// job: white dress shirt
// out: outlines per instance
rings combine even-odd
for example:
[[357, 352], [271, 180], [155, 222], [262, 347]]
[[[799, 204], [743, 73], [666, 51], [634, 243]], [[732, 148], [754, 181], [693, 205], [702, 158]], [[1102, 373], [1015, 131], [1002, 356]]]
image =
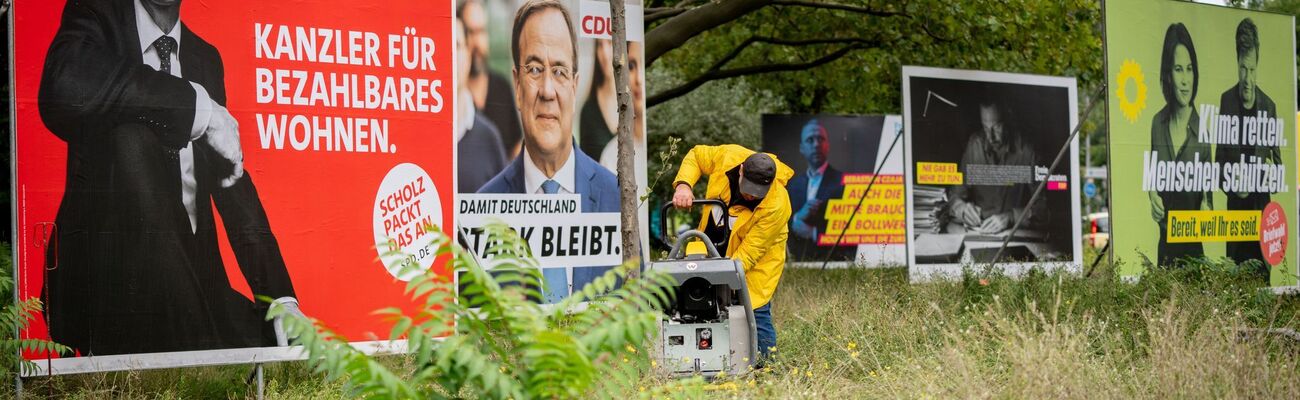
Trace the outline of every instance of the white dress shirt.
[[[161, 65], [160, 55], [152, 43], [166, 34], [177, 42], [177, 48], [170, 56], [170, 74], [177, 77], [182, 77], [182, 67], [179, 61], [179, 53], [181, 46], [180, 24], [179, 20], [169, 32], [164, 32], [154, 22], [139, 0], [134, 0], [136, 24], [142, 52], [142, 62], [158, 71]], [[178, 155], [180, 163], [182, 190], [182, 200], [188, 215], [192, 233], [196, 230], [196, 189], [197, 185], [194, 166], [193, 146], [188, 145], [179, 151]], [[199, 84], [190, 82], [196, 93], [195, 116], [189, 140], [196, 140], [201, 137], [207, 128], [212, 113], [212, 101], [206, 90]]]
[[548, 180], [555, 180], [560, 186], [558, 193], [563, 194], [571, 194], [576, 193], [575, 178], [575, 160], [576, 156], [574, 153], [576, 146], [570, 146], [570, 152], [564, 164], [555, 172], [554, 176], [548, 177], [534, 163], [529, 155], [525, 146], [522, 156], [524, 163], [525, 193], [543, 194], [542, 183]]
[[473, 101], [472, 95], [467, 91], [463, 92], [458, 100], [461, 105], [457, 118], [459, 118], [459, 128], [455, 132], [455, 142], [458, 143], [474, 126], [476, 111]]
[[811, 202], [815, 199], [826, 169], [829, 164], [828, 162], [824, 162], [819, 168], [807, 170], [808, 179], [808, 185], [806, 197], [806, 202]]

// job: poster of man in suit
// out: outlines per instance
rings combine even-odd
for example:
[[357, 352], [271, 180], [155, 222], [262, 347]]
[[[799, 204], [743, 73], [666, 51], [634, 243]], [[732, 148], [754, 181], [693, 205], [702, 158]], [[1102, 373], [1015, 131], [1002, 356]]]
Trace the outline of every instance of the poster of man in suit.
[[763, 150], [789, 161], [796, 173], [787, 186], [793, 211], [789, 224], [789, 259], [818, 267], [825, 261], [829, 265], [881, 266], [898, 265], [904, 262], [902, 171], [902, 145], [898, 144], [890, 155], [889, 148], [899, 134], [901, 119], [897, 116], [834, 115], [769, 115], [762, 116]]
[[[620, 212], [620, 193], [615, 171], [616, 157], [617, 103], [603, 104], [614, 99], [610, 37], [609, 2], [589, 0], [459, 0], [456, 14], [470, 39], [465, 53], [472, 70], [465, 98], [473, 98], [475, 103], [457, 109], [466, 133], [457, 143], [459, 161], [457, 170], [461, 224], [461, 241], [477, 253], [475, 234], [491, 218], [502, 219], [518, 229], [539, 220], [539, 227], [589, 224], [618, 227], [617, 220], [607, 219]], [[544, 289], [546, 301], [557, 301], [622, 262], [607, 246], [594, 257], [547, 256], [535, 247], [549, 287]], [[626, 15], [630, 57], [629, 66], [634, 112], [635, 177], [639, 188], [646, 188], [643, 74], [640, 68], [643, 35], [640, 4], [629, 2]], [[567, 205], [545, 212], [484, 208], [476, 204], [488, 202], [538, 202]], [[481, 138], [494, 135], [485, 126], [495, 126], [498, 148]], [[491, 85], [495, 77], [504, 77], [509, 86]], [[504, 153], [506, 161], [502, 166], [492, 161]], [[509, 103], [490, 101], [508, 94]], [[648, 227], [641, 222], [642, 238], [647, 237]], [[507, 132], [519, 131], [517, 139]], [[641, 221], [647, 219], [642, 206]]]
[[[290, 343], [277, 321], [265, 318], [270, 303], [329, 322], [342, 335], [361, 338], [385, 336], [392, 326], [369, 313], [384, 306], [416, 307], [402, 292], [404, 278], [393, 272], [406, 260], [437, 272], [426, 227], [452, 226], [452, 159], [454, 93], [452, 57], [450, 2], [383, 2], [386, 12], [372, 13], [373, 5], [327, 0], [279, 4], [275, 2], [229, 2], [216, 6], [190, 0], [19, 1], [14, 6], [14, 58], [16, 202], [27, 205], [17, 212], [15, 256], [20, 298], [41, 297], [45, 306], [23, 337], [50, 338], [73, 349], [67, 354], [25, 353], [28, 359], [53, 358], [42, 373], [82, 372], [141, 362], [190, 366], [206, 350], [243, 349], [231, 357], [257, 358], [260, 349]], [[375, 259], [390, 249], [416, 255], [408, 260]]]

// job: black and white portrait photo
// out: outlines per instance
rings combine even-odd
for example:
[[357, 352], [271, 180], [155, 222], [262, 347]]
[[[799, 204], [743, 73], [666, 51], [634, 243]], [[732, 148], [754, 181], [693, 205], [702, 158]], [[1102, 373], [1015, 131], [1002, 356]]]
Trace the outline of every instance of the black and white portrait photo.
[[226, 107], [225, 71], [217, 49], [187, 27], [181, 15], [181, 0], [86, 0], [68, 2], [46, 59], [37, 102], [44, 125], [67, 145], [67, 180], [57, 217], [57, 246], [48, 246], [45, 288], [42, 292], [51, 338], [83, 355], [127, 354], [284, 345], [284, 333], [266, 319], [267, 303], [246, 297], [231, 287], [219, 249], [217, 215], [233, 251], [236, 261], [252, 292], [298, 310], [295, 291], [251, 174], [244, 170], [239, 126]]
[[[908, 180], [907, 184], [910, 254], [918, 268], [937, 267], [920, 275], [960, 272], [962, 267], [983, 267], [991, 263], [1005, 240], [1010, 239], [997, 264], [1013, 273], [1026, 267], [1077, 265], [1081, 250], [1078, 238], [1078, 203], [1076, 142], [1067, 142], [1076, 120], [1075, 79], [985, 72], [906, 67], [904, 83]], [[1068, 145], [1067, 155], [1055, 169], [1049, 168], [1063, 145]], [[1035, 200], [1032, 196], [1041, 184], [1044, 188]]]

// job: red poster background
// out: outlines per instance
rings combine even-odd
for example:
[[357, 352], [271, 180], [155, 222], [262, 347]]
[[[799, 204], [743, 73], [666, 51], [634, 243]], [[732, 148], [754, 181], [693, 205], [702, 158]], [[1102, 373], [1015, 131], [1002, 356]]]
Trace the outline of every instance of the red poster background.
[[[434, 181], [442, 207], [442, 227], [454, 226], [453, 83], [452, 5], [446, 0], [366, 0], [212, 1], [184, 0], [180, 21], [219, 50], [223, 59], [229, 111], [239, 120], [246, 169], [253, 175], [272, 228], [278, 240], [304, 314], [319, 319], [352, 341], [386, 339], [391, 325], [370, 313], [386, 306], [415, 307], [403, 294], [404, 285], [385, 270], [374, 247], [373, 216], [377, 192], [386, 173], [399, 163], [413, 163], [424, 169]], [[64, 1], [20, 0], [14, 6], [14, 65], [16, 106], [17, 226], [16, 250], [21, 298], [40, 297], [45, 259], [40, 224], [53, 222], [64, 189], [66, 144], [47, 130], [38, 113], [36, 100], [45, 55], [59, 25]], [[444, 106], [441, 112], [385, 111], [256, 104], [255, 67], [432, 79], [441, 79]], [[413, 26], [418, 36], [435, 38], [435, 71], [255, 59], [254, 24], [258, 23], [375, 32], [383, 39]], [[286, 142], [285, 150], [261, 149], [254, 112], [389, 119], [389, 143], [397, 145], [397, 153], [355, 153], [293, 150]], [[251, 295], [222, 231], [218, 231], [224, 264], [233, 286], [246, 296]], [[40, 316], [22, 336], [48, 338], [45, 324]]]

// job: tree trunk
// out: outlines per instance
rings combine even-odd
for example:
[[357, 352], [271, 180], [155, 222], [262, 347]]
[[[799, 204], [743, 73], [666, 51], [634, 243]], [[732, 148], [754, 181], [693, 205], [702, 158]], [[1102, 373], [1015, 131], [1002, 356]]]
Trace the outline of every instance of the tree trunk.
[[[621, 195], [620, 218], [622, 229], [622, 253], [624, 262], [633, 262], [640, 259], [641, 249], [639, 229], [638, 194], [634, 161], [636, 156], [631, 126], [634, 112], [631, 108], [630, 77], [627, 64], [628, 60], [628, 47], [626, 37], [625, 10], [624, 0], [610, 0], [612, 22], [611, 37], [613, 44], [613, 68], [618, 105], [617, 150], [617, 177]], [[639, 269], [635, 269], [630, 276], [634, 277], [639, 276]]]

